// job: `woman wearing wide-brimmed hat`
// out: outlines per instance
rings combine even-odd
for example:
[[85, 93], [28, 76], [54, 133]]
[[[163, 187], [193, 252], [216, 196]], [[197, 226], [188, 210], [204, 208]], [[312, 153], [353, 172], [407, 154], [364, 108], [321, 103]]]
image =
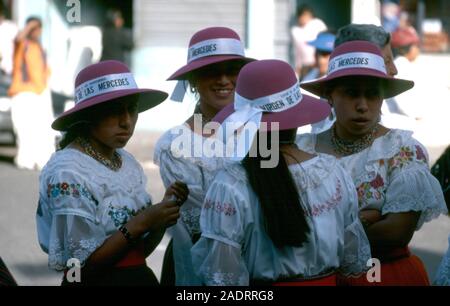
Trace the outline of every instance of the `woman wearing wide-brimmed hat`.
[[[40, 245], [49, 256], [49, 268], [66, 272], [63, 285], [157, 285], [158, 281], [150, 268], [146, 266], [145, 259], [159, 243], [166, 227], [175, 224], [179, 216], [179, 206], [187, 197], [188, 191], [185, 185], [178, 182], [169, 187], [162, 202], [152, 205], [151, 199], [146, 190], [146, 178], [142, 168], [131, 154], [122, 149], [133, 135], [139, 112], [152, 108], [166, 99], [167, 93], [150, 89], [139, 89], [127, 66], [117, 61], [106, 61], [86, 67], [78, 75], [75, 82], [75, 106], [62, 114], [53, 122], [52, 128], [66, 132], [60, 144], [61, 149], [54, 154], [43, 169], [40, 178], [39, 203], [37, 213], [37, 226]], [[76, 262], [81, 265], [81, 283], [76, 283], [76, 273], [72, 275], [68, 266]], [[171, 200], [174, 195], [176, 200]]]
[[[297, 143], [302, 149], [310, 153], [322, 152], [338, 157], [340, 164], [351, 174], [358, 193], [360, 216], [371, 244], [372, 256], [381, 260], [381, 283], [375, 282], [371, 284], [392, 285], [428, 285], [429, 281], [424, 267], [420, 259], [409, 252], [408, 245], [415, 231], [420, 229], [423, 224], [437, 217], [446, 210], [445, 204], [439, 184], [430, 173], [428, 166], [428, 154], [422, 144], [412, 137], [412, 132], [384, 127], [379, 123], [383, 99], [390, 98], [410, 89], [415, 84], [411, 81], [394, 78], [388, 75], [381, 50], [375, 45], [366, 41], [350, 41], [340, 45], [332, 52], [327, 76], [319, 80], [301, 84], [302, 88], [328, 100], [336, 114], [336, 121], [330, 129], [319, 134], [308, 134], [299, 136]], [[349, 279], [345, 282], [358, 285], [370, 284], [365, 276], [357, 279]]]
[[[214, 146], [215, 141], [203, 128], [223, 107], [233, 102], [236, 78], [241, 68], [253, 59], [245, 57], [244, 46], [237, 33], [231, 29], [224, 27], [210, 27], [196, 32], [192, 37], [189, 44], [187, 64], [182, 67], [170, 76], [169, 80], [178, 80], [174, 95], [178, 100], [182, 100], [184, 93], [188, 87], [197, 96], [198, 100], [194, 113], [185, 123], [169, 130], [159, 139], [155, 148], [154, 161], [160, 168], [160, 173], [165, 187], [177, 180], [183, 181], [188, 185], [190, 192], [189, 198], [180, 210], [181, 217], [176, 226], [169, 230], [174, 242], [168, 245], [162, 275], [162, 283], [169, 285], [201, 285], [191, 265], [190, 249], [200, 233], [199, 221], [200, 211], [207, 188], [217, 169], [221, 168], [222, 162], [221, 158], [208, 158], [210, 152], [203, 151]], [[175, 268], [175, 282], [171, 268], [174, 262]], [[173, 261], [171, 253], [173, 248]]]
[[[362, 225], [358, 218], [357, 196], [351, 178], [338, 164], [337, 160], [332, 156], [321, 154], [307, 154], [295, 145], [296, 131], [298, 127], [319, 121], [329, 115], [330, 109], [326, 102], [301, 94], [295, 72], [287, 63], [277, 60], [263, 60], [250, 63], [243, 68], [238, 77], [234, 104], [223, 109], [214, 119], [224, 127], [225, 134], [219, 134], [227, 144], [228, 134], [233, 138], [234, 132], [238, 130], [238, 153], [231, 156], [242, 163], [231, 163], [215, 177], [206, 195], [200, 219], [202, 236], [191, 250], [195, 269], [205, 285], [242, 285], [257, 284], [294, 285], [336, 285], [337, 273], [356, 275], [365, 271], [366, 263], [370, 256], [370, 247]], [[269, 156], [264, 152], [261, 143], [271, 143]], [[247, 133], [248, 124], [255, 124], [259, 128], [251, 133]], [[266, 162], [279, 156], [278, 160], [271, 165]], [[240, 140], [247, 135], [251, 136], [247, 142]], [[267, 142], [263, 142], [264, 137], [268, 138]], [[252, 144], [251, 150], [247, 144]]]

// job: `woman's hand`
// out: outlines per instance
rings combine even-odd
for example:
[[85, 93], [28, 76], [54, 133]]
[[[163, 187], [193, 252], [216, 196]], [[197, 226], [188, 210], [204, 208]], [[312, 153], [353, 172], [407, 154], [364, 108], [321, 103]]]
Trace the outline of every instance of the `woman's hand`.
[[179, 210], [180, 208], [176, 201], [164, 201], [159, 203], [151, 205], [139, 214], [133, 218], [127, 223], [127, 227], [131, 233], [135, 237], [139, 237], [147, 232], [156, 232], [161, 230], [165, 230], [166, 228], [176, 224], [177, 220], [180, 215]]
[[164, 195], [163, 200], [164, 201], [176, 201], [177, 204], [181, 206], [187, 199], [189, 194], [189, 190], [186, 184], [179, 181], [176, 181], [176, 182], [170, 185], [167, 189]]
[[375, 209], [366, 209], [368, 210], [363, 210], [359, 212], [359, 216], [362, 221], [366, 221], [368, 224], [372, 224], [382, 220], [382, 216], [380, 211]]

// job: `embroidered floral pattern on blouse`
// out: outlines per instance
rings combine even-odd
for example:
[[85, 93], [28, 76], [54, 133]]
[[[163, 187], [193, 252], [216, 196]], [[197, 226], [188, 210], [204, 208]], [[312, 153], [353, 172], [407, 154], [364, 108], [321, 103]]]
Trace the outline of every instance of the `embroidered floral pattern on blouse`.
[[423, 150], [420, 146], [416, 145], [414, 149], [416, 149], [414, 153], [412, 148], [408, 146], [405, 146], [401, 147], [399, 153], [398, 153], [388, 161], [389, 171], [390, 172], [398, 168], [401, 168], [415, 160], [427, 163], [427, 159], [425, 154]]
[[115, 227], [119, 227], [127, 223], [130, 218], [135, 216], [141, 212], [142, 211], [146, 209], [146, 207], [142, 207], [142, 208], [137, 210], [128, 208], [129, 207], [122, 207], [118, 208], [111, 205], [110, 204], [108, 214], [111, 218], [113, 220]]
[[220, 214], [221, 213], [225, 214], [227, 216], [232, 216], [236, 214], [236, 210], [234, 206], [230, 204], [226, 203], [214, 202], [209, 199], [207, 199], [205, 200], [204, 209], [214, 209], [215, 212]]
[[423, 161], [423, 162], [427, 163], [427, 159], [426, 155], [423, 150], [419, 145], [417, 145], [415, 146], [416, 150], [416, 156], [417, 160]]
[[71, 196], [75, 198], [79, 198], [83, 197], [95, 203], [95, 205], [98, 205], [98, 201], [93, 197], [87, 189], [80, 184], [70, 184], [66, 182], [54, 184], [48, 184], [47, 191], [47, 196], [49, 197], [56, 198], [60, 196]]
[[377, 173], [377, 176], [373, 180], [369, 182], [365, 182], [359, 185], [357, 188], [358, 199], [359, 207], [362, 207], [368, 204], [373, 199], [378, 201], [383, 199], [385, 195], [384, 192], [384, 181], [381, 175]]
[[200, 229], [200, 217], [201, 209], [197, 208], [189, 208], [191, 209], [182, 210], [180, 211], [181, 217], [182, 222], [185, 224], [188, 231], [190, 235], [197, 234], [201, 232]]
[[305, 211], [305, 215], [308, 217], [316, 217], [337, 207], [337, 206], [340, 202], [342, 199], [342, 184], [340, 180], [338, 178], [336, 186], [336, 190], [332, 197], [324, 203], [320, 204], [315, 204], [313, 205]]
[[224, 272], [218, 271], [214, 271], [216, 272], [206, 272], [204, 276], [205, 278], [206, 284], [214, 286], [229, 286], [236, 285], [238, 280], [238, 277], [233, 273]]

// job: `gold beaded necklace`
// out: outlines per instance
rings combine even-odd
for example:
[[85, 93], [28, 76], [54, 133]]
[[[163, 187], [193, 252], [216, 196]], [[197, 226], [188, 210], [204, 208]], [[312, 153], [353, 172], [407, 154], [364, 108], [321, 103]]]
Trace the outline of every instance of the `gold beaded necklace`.
[[194, 110], [194, 114], [201, 115], [202, 117], [202, 126], [204, 126], [212, 120], [214, 118], [206, 116], [201, 110], [200, 103], [197, 103], [197, 104]]
[[108, 168], [114, 171], [118, 171], [121, 168], [122, 164], [122, 159], [120, 155], [115, 151], [112, 159], [111, 160], [105, 157], [100, 153], [96, 150], [93, 147], [89, 142], [89, 141], [84, 138], [78, 137], [76, 140], [86, 154], [93, 158]]
[[331, 130], [331, 140], [333, 147], [334, 151], [339, 154], [345, 156], [354, 154], [362, 151], [371, 145], [375, 137], [378, 130], [378, 124], [375, 125], [371, 131], [360, 138], [352, 141], [348, 141], [340, 138], [337, 135], [336, 129], [336, 125], [334, 124]]

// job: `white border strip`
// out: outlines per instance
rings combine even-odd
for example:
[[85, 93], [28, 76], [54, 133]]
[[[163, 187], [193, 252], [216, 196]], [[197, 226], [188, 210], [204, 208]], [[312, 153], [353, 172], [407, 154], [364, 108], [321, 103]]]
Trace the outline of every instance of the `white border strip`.
[[86, 100], [94, 97], [100, 95], [115, 91], [130, 89], [137, 89], [138, 87], [133, 77], [132, 73], [122, 73], [118, 74], [113, 74], [102, 76], [98, 78], [85, 82], [78, 86], [75, 90], [75, 104], [79, 104]]
[[240, 40], [229, 38], [222, 38], [218, 39], [212, 39], [203, 41], [196, 44], [190, 47], [188, 51], [188, 63], [203, 57], [215, 55], [236, 55], [245, 56], [243, 44]]
[[335, 57], [331, 60], [329, 64], [328, 75], [344, 69], [363, 68], [376, 70], [381, 72], [387, 75], [384, 59], [380, 56], [372, 53], [362, 52], [351, 52], [353, 53], [348, 53]]

